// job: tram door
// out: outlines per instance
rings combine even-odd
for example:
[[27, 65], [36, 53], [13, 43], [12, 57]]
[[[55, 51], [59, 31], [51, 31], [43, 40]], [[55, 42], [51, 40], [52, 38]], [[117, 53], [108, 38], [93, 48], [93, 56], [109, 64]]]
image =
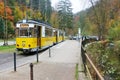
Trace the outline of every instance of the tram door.
[[41, 48], [41, 26], [37, 26], [37, 47]]
[[64, 32], [62, 32], [62, 41], [64, 41], [64, 36], [65, 36]]
[[56, 40], [56, 44], [58, 42], [58, 38], [57, 31], [55, 31]]

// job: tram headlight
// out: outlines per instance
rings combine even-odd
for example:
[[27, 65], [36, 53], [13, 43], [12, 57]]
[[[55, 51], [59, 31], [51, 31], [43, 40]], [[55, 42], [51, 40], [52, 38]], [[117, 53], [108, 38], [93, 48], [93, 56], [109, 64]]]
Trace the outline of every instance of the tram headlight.
[[30, 43], [28, 46], [31, 47]]
[[19, 47], [18, 43], [17, 46]]

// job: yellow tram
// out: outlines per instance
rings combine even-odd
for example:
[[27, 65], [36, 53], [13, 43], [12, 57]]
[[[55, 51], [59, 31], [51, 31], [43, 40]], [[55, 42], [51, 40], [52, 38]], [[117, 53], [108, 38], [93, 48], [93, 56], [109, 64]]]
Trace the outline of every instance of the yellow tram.
[[51, 26], [40, 21], [30, 20], [20, 20], [22, 21], [18, 21], [16, 25], [16, 49], [19, 51], [23, 51], [23, 53], [27, 53], [32, 52], [39, 50], [41, 50], [51, 46], [57, 43], [64, 41], [64, 32], [60, 30], [53, 28]]

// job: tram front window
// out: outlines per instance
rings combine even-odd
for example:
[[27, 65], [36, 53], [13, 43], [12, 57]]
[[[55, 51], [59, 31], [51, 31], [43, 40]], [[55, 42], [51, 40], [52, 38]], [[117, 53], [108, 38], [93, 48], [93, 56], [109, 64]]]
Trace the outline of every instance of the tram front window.
[[35, 31], [33, 28], [25, 29], [27, 28], [21, 28], [23, 29], [19, 29], [19, 37], [35, 37], [36, 36]]
[[28, 30], [26, 29], [20, 29], [20, 36], [23, 37], [27, 37], [28, 35]]

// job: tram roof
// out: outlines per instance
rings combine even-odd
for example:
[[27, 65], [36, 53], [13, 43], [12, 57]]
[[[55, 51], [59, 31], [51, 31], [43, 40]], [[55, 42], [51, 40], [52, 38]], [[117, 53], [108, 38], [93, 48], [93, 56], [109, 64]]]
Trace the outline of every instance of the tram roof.
[[41, 20], [36, 20], [28, 19], [24, 19], [17, 22], [18, 23], [30, 23], [42, 25], [52, 27], [50, 24]]

